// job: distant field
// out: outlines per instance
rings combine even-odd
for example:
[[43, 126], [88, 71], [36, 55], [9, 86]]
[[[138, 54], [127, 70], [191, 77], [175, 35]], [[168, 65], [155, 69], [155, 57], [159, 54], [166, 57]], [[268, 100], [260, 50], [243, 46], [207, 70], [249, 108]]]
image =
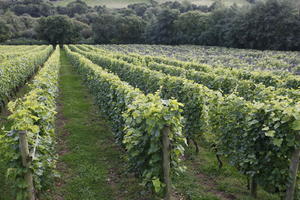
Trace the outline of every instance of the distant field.
[[287, 71], [289, 72], [300, 75], [300, 52], [273, 51], [269, 50], [265, 51], [219, 47], [214, 47], [191, 45], [181, 45], [177, 46], [161, 45], [142, 45], [136, 44], [134, 45], [101, 45], [100, 48], [123, 53], [128, 54], [128, 52], [133, 53], [137, 53], [142, 55], [161, 56], [169, 57], [177, 60], [193, 62], [210, 65], [216, 67], [222, 66], [228, 68], [242, 68], [251, 71], [257, 70], [272, 71], [276, 71], [278, 74], [283, 72], [285, 77]]
[[[125, 7], [130, 4], [137, 3], [148, 3], [151, 1], [147, 0], [83, 0], [90, 6], [105, 5], [110, 8], [120, 8]], [[215, 1], [213, 0], [187, 0], [197, 5], [210, 5]], [[248, 3], [244, 0], [223, 0], [223, 2], [227, 5], [231, 5], [235, 3], [239, 5], [247, 4]], [[75, 0], [60, 0], [62, 1], [53, 2], [55, 5], [64, 6], [73, 1]], [[159, 0], [157, 1], [162, 3], [168, 1], [166, 0]], [[182, 0], [177, 0], [180, 1], [184, 1]]]

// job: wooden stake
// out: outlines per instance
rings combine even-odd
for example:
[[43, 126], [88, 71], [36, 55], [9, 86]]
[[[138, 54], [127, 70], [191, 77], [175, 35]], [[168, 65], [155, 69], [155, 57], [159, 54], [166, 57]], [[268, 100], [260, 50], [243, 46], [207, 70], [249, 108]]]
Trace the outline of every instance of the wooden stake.
[[300, 153], [300, 147], [293, 152], [290, 163], [290, 170], [289, 168], [290, 176], [291, 180], [289, 180], [288, 188], [287, 188], [285, 200], [293, 200], [294, 198], [295, 188], [297, 179], [297, 175], [299, 163]]
[[165, 200], [170, 200], [171, 196], [171, 187], [170, 170], [170, 138], [169, 140], [170, 128], [168, 127], [164, 127], [163, 132], [162, 140], [163, 146], [163, 168], [164, 178], [164, 182], [166, 185], [165, 196]]
[[257, 183], [254, 175], [252, 178], [251, 176], [250, 189], [251, 197], [256, 198], [257, 198]]
[[199, 147], [196, 141], [196, 139], [192, 139], [193, 144], [194, 143], [196, 151], [197, 156], [198, 155], [200, 150], [199, 151]]
[[30, 167], [31, 161], [32, 161], [29, 154], [28, 142], [26, 136], [26, 132], [24, 131], [20, 131], [19, 134], [19, 142], [22, 159], [22, 164], [26, 169], [25, 180], [27, 184], [27, 186], [28, 200], [35, 200], [35, 193], [33, 181], [33, 176]]

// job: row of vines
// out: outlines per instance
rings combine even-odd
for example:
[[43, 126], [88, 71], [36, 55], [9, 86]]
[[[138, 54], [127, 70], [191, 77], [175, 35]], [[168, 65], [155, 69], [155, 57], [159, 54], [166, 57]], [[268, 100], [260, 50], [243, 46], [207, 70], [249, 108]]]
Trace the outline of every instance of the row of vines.
[[58, 93], [59, 58], [60, 52], [58, 48], [53, 52], [53, 46], [37, 46], [30, 48], [19, 48], [15, 47], [15, 51], [18, 55], [1, 63], [2, 74], [1, 75], [1, 89], [2, 105], [10, 101], [20, 87], [21, 87], [37, 72], [34, 78], [28, 86], [29, 90], [23, 97], [9, 102], [7, 106], [11, 114], [8, 118], [10, 123], [9, 130], [2, 129], [0, 136], [0, 147], [1, 161], [7, 164], [7, 181], [11, 182], [14, 190], [14, 199], [19, 200], [23, 200], [28, 199], [32, 200], [37, 198], [36, 194], [46, 185], [49, 179], [55, 172], [56, 157], [54, 148], [55, 140], [54, 129], [55, 131], [54, 123], [56, 111], [56, 103], [55, 99]]
[[262, 51], [258, 50], [240, 49], [220, 47], [201, 46], [191, 45], [181, 45], [177, 46], [163, 45], [143, 45], [133, 44], [131, 45], [101, 45], [100, 47], [108, 50], [115, 51], [127, 54], [128, 53], [136, 53], [144, 55], [149, 55], [162, 57], [162, 56], [189, 62], [204, 63], [214, 67], [239, 68], [237, 69], [252, 70], [275, 71], [278, 73], [284, 73], [288, 72], [300, 75], [300, 56], [299, 52], [283, 51], [274, 51], [268, 50]]
[[[193, 144], [198, 152], [200, 140], [205, 140], [213, 146], [217, 156], [227, 160], [251, 180], [251, 195], [256, 198], [258, 185], [270, 192], [276, 193], [288, 200], [294, 199], [300, 152], [300, 106], [299, 77], [291, 74], [285, 75], [269, 72], [252, 72], [242, 69], [233, 69], [189, 62], [180, 61], [170, 58], [136, 54], [125, 48], [122, 53], [110, 52], [107, 47], [101, 49], [94, 46], [84, 45], [70, 45], [62, 47], [68, 58], [84, 79], [87, 87], [94, 96], [96, 103], [111, 121], [116, 140], [125, 149], [130, 169], [141, 177], [143, 185], [151, 189], [159, 196], [164, 196], [166, 200], [171, 198], [171, 177], [186, 170], [181, 161], [186, 147]], [[39, 195], [54, 175], [57, 157], [55, 149], [55, 121], [60, 65], [60, 48], [54, 49], [49, 46], [35, 46], [31, 49], [21, 45], [16, 53], [10, 47], [0, 59], [0, 97], [1, 107], [5, 106], [20, 86], [24, 85], [38, 70], [40, 65], [44, 65], [29, 85], [30, 91], [22, 97], [8, 104], [11, 114], [8, 118], [12, 123], [9, 131], [0, 134], [0, 153], [9, 166], [7, 172], [8, 178], [14, 182], [17, 200], [39, 199]], [[221, 166], [223, 161], [219, 160]]]
[[183, 125], [183, 132], [187, 139], [197, 144], [200, 139], [207, 139], [216, 146], [217, 154], [225, 157], [242, 173], [248, 176], [252, 181], [252, 192], [255, 197], [257, 184], [272, 192], [277, 192], [283, 196], [287, 193], [286, 197], [290, 194], [291, 180], [296, 177], [294, 166], [299, 160], [299, 146], [300, 114], [298, 77], [292, 75], [287, 78], [277, 81], [265, 81], [269, 80], [277, 80], [277, 76], [270, 73], [267, 78], [262, 74], [260, 78], [258, 74], [248, 73], [249, 76], [242, 76], [237, 73], [232, 73], [228, 68], [224, 74], [194, 69], [201, 69], [201, 65], [193, 63], [186, 63], [170, 59], [135, 55], [124, 55], [96, 49], [91, 46], [70, 46], [71, 50], [81, 54], [96, 64], [117, 75], [124, 81], [148, 94], [152, 94], [159, 90], [159, 94], [162, 99], [176, 99], [184, 105], [182, 113], [185, 119]]
[[151, 188], [158, 194], [165, 194], [165, 196], [170, 196], [171, 185], [168, 177], [170, 173], [177, 173], [183, 170], [181, 163], [181, 158], [184, 152], [184, 147], [186, 143], [182, 133], [182, 116], [181, 118], [182, 105], [173, 99], [165, 100], [161, 99], [158, 93], [146, 95], [141, 91], [120, 80], [118, 76], [108, 72], [77, 53], [71, 51], [68, 47], [64, 47], [72, 63], [84, 77], [89, 88], [96, 98], [96, 102], [113, 123], [112, 127], [115, 133], [116, 138], [120, 145], [123, 145], [127, 151], [127, 156], [131, 170], [135, 172], [142, 177], [144, 185]]
[[[27, 51], [23, 52], [21, 47], [21, 50], [16, 50], [18, 55], [13, 56], [13, 58], [8, 58], [3, 60], [0, 64], [0, 77], [1, 81], [0, 88], [0, 112], [4, 106], [11, 98], [15, 94], [19, 87], [23, 86], [32, 76], [47, 59], [53, 50], [52, 46], [42, 46], [40, 47], [36, 47], [32, 50]], [[2, 55], [8, 55], [8, 53]]]
[[[71, 51], [65, 46], [66, 54], [74, 66], [86, 81], [87, 85], [96, 98], [96, 102], [113, 122], [113, 128], [116, 138], [120, 145], [126, 147], [130, 169], [138, 174], [142, 179], [145, 186], [151, 188], [159, 195], [163, 195], [170, 198], [171, 192], [170, 173], [181, 173], [184, 169], [180, 162], [186, 145], [186, 140], [182, 133], [182, 105], [174, 99], [165, 100], [159, 97], [159, 93], [146, 95], [141, 90], [137, 89], [122, 81], [115, 75], [107, 72], [79, 54]], [[40, 58], [36, 55], [52, 54], [44, 64], [42, 69], [37, 73], [29, 85], [30, 91], [22, 97], [8, 103], [8, 108], [11, 114], [8, 118], [11, 123], [10, 131], [0, 132], [0, 146], [1, 160], [8, 164], [7, 177], [13, 184], [15, 191], [15, 200], [32, 200], [39, 199], [41, 194], [56, 173], [55, 169], [57, 158], [55, 147], [55, 130], [56, 98], [58, 94], [58, 85], [60, 64], [59, 60], [60, 54], [59, 48], [52, 52], [52, 46], [33, 55], [29, 54], [31, 59]], [[39, 63], [32, 63], [32, 65], [24, 66], [24, 71], [32, 66], [38, 67]], [[21, 72], [22, 68], [15, 65], [15, 75]]]

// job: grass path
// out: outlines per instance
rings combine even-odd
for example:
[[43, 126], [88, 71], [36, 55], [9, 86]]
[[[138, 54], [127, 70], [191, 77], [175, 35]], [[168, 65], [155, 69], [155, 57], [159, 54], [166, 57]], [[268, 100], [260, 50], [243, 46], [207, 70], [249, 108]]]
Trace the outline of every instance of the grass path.
[[[196, 200], [255, 200], [250, 197], [249, 191], [247, 188], [247, 180], [245, 176], [238, 172], [235, 168], [230, 165], [222, 157], [223, 163], [223, 167], [219, 169], [217, 160], [214, 153], [210, 151], [206, 147], [205, 149], [203, 143], [199, 155], [195, 155], [194, 149], [190, 148], [186, 152], [184, 163], [187, 167], [187, 171], [182, 175], [175, 178], [175, 184], [178, 191], [184, 195], [187, 199]], [[278, 200], [280, 199], [277, 194], [268, 193], [260, 188], [258, 190], [258, 200]]]
[[[141, 197], [144, 193], [137, 180], [131, 175], [126, 172], [126, 163], [124, 160], [122, 152], [114, 142], [113, 134], [110, 130], [109, 124], [101, 115], [98, 108], [93, 105], [93, 100], [81, 78], [69, 62], [64, 51], [61, 51], [61, 58], [60, 96], [58, 102], [57, 131], [59, 135], [58, 144], [59, 158], [58, 167], [61, 177], [56, 183], [52, 191], [44, 197], [45, 199], [58, 200], [73, 200], [77, 199], [84, 200], [110, 200], [114, 199], [123, 200], [139, 200], [146, 199]], [[151, 199], [150, 195], [146, 195]]]

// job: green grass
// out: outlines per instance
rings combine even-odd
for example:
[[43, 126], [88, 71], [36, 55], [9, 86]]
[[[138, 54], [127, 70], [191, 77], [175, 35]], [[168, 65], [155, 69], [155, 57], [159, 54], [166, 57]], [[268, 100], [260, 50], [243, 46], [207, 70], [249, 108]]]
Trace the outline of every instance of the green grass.
[[[148, 3], [151, 1], [147, 0], [83, 0], [90, 6], [97, 6], [101, 5], [101, 6], [105, 5], [109, 8], [120, 8], [127, 7], [127, 5], [135, 3]], [[235, 3], [239, 5], [246, 5], [248, 4], [246, 0], [223, 0], [224, 4], [229, 6]], [[197, 5], [211, 5], [214, 1], [215, 0], [186, 0]], [[69, 3], [76, 0], [57, 0], [59, 1], [54, 1], [53, 3], [58, 6], [65, 6]], [[164, 3], [165, 2], [169, 0], [156, 0], [160, 3]], [[177, 0], [181, 2], [185, 0]]]
[[6, 182], [6, 178], [5, 173], [6, 175], [7, 165], [5, 163], [0, 161], [0, 200], [13, 200], [13, 194], [12, 190], [11, 185]]
[[[214, 153], [210, 152], [205, 147], [200, 149], [199, 155], [196, 155], [192, 149], [189, 149], [186, 153], [187, 155], [184, 162], [187, 167], [187, 171], [182, 175], [176, 178], [174, 182], [176, 187], [178, 191], [189, 199], [194, 200], [210, 200], [229, 199], [250, 200], [254, 200], [249, 196], [249, 192], [247, 189], [247, 181], [246, 177], [242, 175], [233, 167], [227, 164], [226, 160], [222, 159], [224, 164], [223, 168], [219, 169], [217, 160]], [[266, 192], [259, 187], [258, 194], [258, 200], [279, 200], [278, 195], [274, 195]]]
[[59, 140], [58, 148], [60, 155], [58, 167], [61, 177], [56, 183], [56, 185], [49, 194], [45, 195], [47, 199], [54, 199], [61, 197], [66, 200], [107, 200], [112, 199], [129, 200], [142, 199], [141, 194], [145, 194], [151, 199], [151, 195], [147, 194], [139, 184], [137, 179], [126, 172], [126, 161], [124, 160], [122, 151], [114, 142], [113, 134], [107, 121], [101, 115], [98, 108], [93, 105], [93, 99], [86, 88], [81, 78], [70, 64], [66, 57], [65, 52], [61, 52], [61, 70], [59, 107], [58, 112], [57, 129]]

